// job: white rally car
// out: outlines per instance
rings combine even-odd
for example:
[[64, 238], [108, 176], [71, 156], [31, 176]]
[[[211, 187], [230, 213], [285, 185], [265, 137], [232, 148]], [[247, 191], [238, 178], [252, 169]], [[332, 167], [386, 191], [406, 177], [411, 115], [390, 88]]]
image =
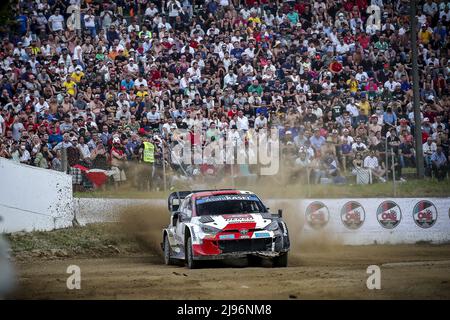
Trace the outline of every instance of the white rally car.
[[161, 244], [166, 264], [172, 264], [184, 260], [189, 268], [196, 268], [201, 260], [206, 260], [248, 257], [254, 261], [258, 261], [261, 257], [271, 259], [273, 267], [286, 267], [290, 245], [288, 231], [286, 224], [282, 219], [282, 211], [278, 209], [278, 214], [271, 214], [258, 197], [253, 192], [228, 189], [219, 190], [183, 191], [173, 193], [169, 196], [168, 205], [171, 216], [170, 224], [163, 231], [163, 240]]

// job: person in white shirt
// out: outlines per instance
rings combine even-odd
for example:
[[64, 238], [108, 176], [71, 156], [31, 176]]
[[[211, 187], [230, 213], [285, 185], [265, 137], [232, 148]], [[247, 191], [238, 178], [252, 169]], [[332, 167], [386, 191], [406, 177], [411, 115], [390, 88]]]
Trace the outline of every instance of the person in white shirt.
[[351, 116], [353, 121], [357, 121], [356, 120], [359, 115], [359, 111], [356, 105], [353, 100], [354, 99], [351, 99], [346, 106], [346, 110], [350, 113], [350, 117]]
[[129, 25], [127, 29], [128, 31], [128, 33], [134, 32], [138, 33], [140, 30], [140, 26], [138, 25], [136, 20], [132, 20], [134, 21]]
[[117, 102], [118, 107], [121, 108], [124, 106], [126, 106], [129, 110], [130, 105], [129, 101], [125, 100], [128, 99], [128, 98], [126, 93], [120, 93], [118, 94], [119, 100]]
[[31, 157], [30, 153], [26, 148], [25, 142], [22, 141], [20, 145], [20, 151], [19, 149], [20, 158], [20, 162], [22, 163], [29, 164], [30, 160], [31, 162]]
[[153, 2], [150, 2], [149, 6], [145, 11], [145, 16], [152, 18], [158, 13], [158, 9], [157, 8]]
[[356, 73], [355, 78], [359, 83], [366, 82], [369, 78], [369, 77], [367, 73], [368, 72], [363, 71], [362, 67], [361, 69], [360, 67], [359, 70], [357, 74]]
[[81, 157], [81, 159], [85, 162], [89, 164], [91, 161], [91, 152], [88, 145], [86, 144], [83, 136], [81, 136], [80, 138], [79, 136], [77, 147], [80, 153]]
[[90, 8], [87, 12], [87, 14], [85, 14], [83, 18], [85, 27], [90, 33], [93, 38], [97, 37], [96, 36], [96, 35], [95, 16], [92, 14], [92, 10]]
[[370, 24], [367, 24], [366, 29], [366, 33], [371, 36], [375, 35], [377, 33], [375, 32], [379, 30], [379, 29], [378, 25], [374, 23], [372, 24], [368, 23]]
[[369, 155], [364, 159], [364, 165], [363, 163], [364, 168], [369, 169], [372, 173], [374, 175], [382, 182], [386, 182], [386, 181], [383, 177], [384, 173], [385, 175], [385, 169], [381, 168], [379, 164], [378, 159], [374, 150], [371, 150]]
[[142, 84], [147, 91], [148, 88], [148, 84], [147, 80], [142, 77], [142, 75], [138, 75], [140, 76], [134, 81], [134, 86], [138, 88], [140, 88], [140, 87]]
[[[131, 114], [127, 105], [125, 104], [124, 103], [118, 111], [117, 110], [116, 116], [115, 118], [119, 120], [124, 116], [127, 122], [130, 120], [131, 116]], [[126, 101], [127, 103], [129, 102], [127, 101]]]
[[187, 71], [191, 76], [191, 80], [195, 82], [196, 81], [200, 80], [201, 76], [201, 70], [198, 66], [198, 63], [196, 62], [194, 62], [193, 66], [188, 69]]
[[438, 11], [438, 5], [433, 1], [431, 0], [429, 0], [424, 4], [422, 9], [425, 14], [430, 16], [434, 16]]
[[237, 129], [240, 131], [244, 131], [244, 132], [249, 130], [249, 125], [248, 118], [245, 116], [244, 116], [242, 111], [238, 111], [238, 116], [236, 122]]
[[216, 36], [220, 34], [220, 31], [216, 26], [214, 22], [212, 22], [210, 27], [207, 31], [206, 34], [209, 36]]
[[248, 60], [247, 60], [244, 65], [242, 65], [241, 69], [244, 75], [252, 75], [253, 73], [253, 69], [254, 71], [253, 67]]
[[231, 128], [231, 130], [228, 130], [227, 133], [227, 142], [230, 141], [231, 141], [233, 147], [237, 146], [237, 147], [241, 146], [243, 142], [238, 130], [237, 129], [237, 125], [232, 125], [230, 122]]
[[127, 65], [127, 71], [134, 76], [136, 76], [138, 74], [139, 68], [137, 64], [135, 63], [133, 58], [131, 58], [130, 57], [129, 62]]
[[78, 65], [83, 65], [83, 52], [82, 48], [80, 44], [80, 40], [77, 39], [75, 43], [76, 45], [73, 51], [73, 61], [76, 61]]
[[254, 124], [254, 129], [262, 129], [267, 127], [267, 122], [268, 122], [266, 117], [262, 113], [255, 119]]
[[54, 32], [59, 31], [63, 31], [64, 29], [64, 18], [60, 13], [60, 9], [57, 8], [55, 11], [55, 14], [51, 15], [48, 20], [48, 22], [50, 30]]
[[255, 48], [253, 42], [250, 42], [249, 45], [249, 47], [245, 49], [242, 55], [244, 55], [249, 59], [253, 59], [255, 56]]
[[5, 126], [5, 121], [1, 114], [0, 115], [0, 136], [2, 136], [5, 131], [6, 125]]
[[432, 139], [432, 137], [428, 137], [426, 142], [423, 145], [423, 154], [425, 162], [425, 164], [428, 166], [426, 167], [431, 167], [431, 155], [437, 150], [437, 146], [436, 144]]
[[148, 112], [147, 115], [146, 115], [153, 129], [158, 128], [161, 121], [161, 115], [160, 113], [156, 111], [156, 106], [152, 106], [151, 111], [152, 112]]
[[191, 81], [190, 77], [190, 73], [187, 71], [184, 76], [180, 79], [179, 86], [181, 90], [185, 90], [189, 85], [189, 84]]
[[194, 119], [191, 117], [191, 113], [189, 111], [186, 116], [187, 117], [182, 120], [182, 123], [185, 123], [189, 129], [193, 127], [194, 123]]
[[310, 88], [310, 86], [306, 83], [304, 79], [300, 79], [300, 83], [296, 86], [296, 89], [297, 91], [306, 93], [309, 92]]
[[385, 82], [384, 87], [386, 89], [390, 91], [390, 92], [394, 92], [397, 85], [401, 85], [398, 82], [394, 81], [393, 76], [390, 76], [389, 80]]
[[367, 150], [367, 146], [363, 143], [362, 142], [360, 137], [356, 137], [355, 141], [352, 145], [352, 150], [354, 153], [359, 152], [365, 152]]
[[229, 69], [228, 73], [227, 74], [224, 78], [224, 88], [228, 86], [229, 85], [233, 86], [237, 84], [237, 75], [235, 74], [234, 73], [232, 69]]
[[[34, 108], [36, 113], [41, 114], [43, 114], [45, 110], [49, 110], [49, 104], [45, 101], [44, 97], [40, 97], [38, 101], [35, 105]], [[1, 127], [0, 129], [0, 134], [1, 132]], [[1, 120], [0, 122], [1, 124]]]
[[167, 7], [169, 19], [174, 21], [177, 16], [179, 16], [179, 11], [183, 10], [182, 9], [180, 2], [175, 0], [169, 0], [167, 3]]
[[444, 23], [445, 22], [450, 22], [450, 10], [447, 6], [445, 9], [445, 10], [440, 12], [439, 17], [440, 21]]

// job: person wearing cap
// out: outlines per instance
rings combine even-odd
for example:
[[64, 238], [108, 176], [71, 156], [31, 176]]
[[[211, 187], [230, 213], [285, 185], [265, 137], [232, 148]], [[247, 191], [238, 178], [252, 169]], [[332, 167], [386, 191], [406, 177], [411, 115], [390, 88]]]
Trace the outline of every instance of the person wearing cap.
[[433, 128], [431, 124], [430, 123], [430, 119], [427, 117], [426, 116], [423, 120], [421, 127], [422, 132], [428, 135], [429, 136], [431, 136], [433, 132]]
[[437, 144], [433, 141], [432, 137], [428, 137], [426, 142], [424, 143], [422, 148], [423, 150], [423, 154], [426, 168], [425, 172], [429, 177], [431, 174], [431, 164], [432, 166], [431, 160], [431, 156], [436, 152], [437, 148]]
[[426, 46], [430, 41], [433, 35], [432, 30], [429, 29], [426, 24], [423, 24], [421, 28], [418, 33], [418, 38], [420, 43]]
[[139, 66], [135, 63], [134, 58], [129, 58], [128, 61], [127, 68], [126, 66], [128, 73], [131, 75], [129, 76], [137, 77], [139, 72]]
[[77, 66], [76, 66], [75, 70], [71, 75], [71, 79], [77, 84], [79, 84], [81, 80], [85, 75], [86, 74], [82, 71], [82, 67], [79, 65]]

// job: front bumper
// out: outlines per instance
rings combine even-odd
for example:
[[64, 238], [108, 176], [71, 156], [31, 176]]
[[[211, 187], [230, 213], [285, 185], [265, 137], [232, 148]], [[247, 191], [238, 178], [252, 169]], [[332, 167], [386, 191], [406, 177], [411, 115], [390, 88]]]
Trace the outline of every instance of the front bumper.
[[233, 258], [244, 257], [250, 254], [259, 254], [265, 256], [276, 256], [282, 253], [289, 251], [289, 237], [278, 234], [273, 237], [225, 240], [221, 240], [216, 238], [212, 239], [204, 238], [201, 244], [193, 244], [194, 259], [199, 260], [203, 259], [206, 260]]

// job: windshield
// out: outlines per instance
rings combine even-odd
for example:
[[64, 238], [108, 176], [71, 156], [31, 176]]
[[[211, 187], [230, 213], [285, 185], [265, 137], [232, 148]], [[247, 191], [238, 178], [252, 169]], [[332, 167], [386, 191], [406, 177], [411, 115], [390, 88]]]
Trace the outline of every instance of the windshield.
[[213, 215], [229, 214], [248, 213], [255, 213], [266, 212], [266, 209], [259, 199], [253, 195], [230, 195], [225, 196], [214, 196], [202, 198], [196, 200], [196, 216]]

